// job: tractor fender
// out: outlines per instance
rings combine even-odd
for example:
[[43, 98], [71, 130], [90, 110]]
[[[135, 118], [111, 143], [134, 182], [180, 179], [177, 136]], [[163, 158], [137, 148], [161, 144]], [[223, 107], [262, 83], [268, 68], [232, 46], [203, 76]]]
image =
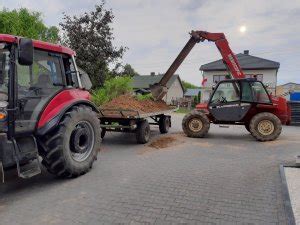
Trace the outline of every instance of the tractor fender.
[[38, 128], [36, 134], [40, 136], [44, 135], [50, 131], [58, 125], [65, 113], [69, 111], [72, 107], [80, 105], [85, 105], [91, 107], [94, 111], [98, 113], [99, 111], [95, 105], [91, 102], [87, 100], [82, 100], [74, 102], [73, 103], [65, 107], [54, 117], [42, 127]]
[[90, 96], [89, 92], [76, 89], [71, 90], [65, 90], [60, 93], [56, 96], [48, 103], [43, 111], [39, 117], [39, 120], [36, 127], [36, 134], [40, 136], [45, 134], [51, 130], [56, 126], [57, 126], [60, 121], [66, 112], [75, 106], [80, 105], [85, 105], [90, 107], [96, 112], [100, 112], [97, 108], [90, 100]]

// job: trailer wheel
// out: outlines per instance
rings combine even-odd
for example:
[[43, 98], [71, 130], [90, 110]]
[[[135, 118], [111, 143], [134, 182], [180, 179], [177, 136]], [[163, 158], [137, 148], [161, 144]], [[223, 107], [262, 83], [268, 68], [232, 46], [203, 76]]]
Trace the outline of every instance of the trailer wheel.
[[60, 177], [75, 177], [84, 174], [90, 170], [94, 161], [96, 160], [98, 151], [99, 151], [101, 139], [100, 137], [101, 133], [100, 122], [95, 112], [90, 107], [84, 106], [74, 106], [70, 111], [66, 113], [61, 121], [55, 130], [47, 134], [43, 140], [42, 138], [42, 149], [40, 152], [43, 159], [42, 163], [50, 173]]
[[165, 115], [161, 117], [160, 118], [159, 123], [159, 127], [160, 133], [165, 134], [163, 133], [168, 133], [169, 129], [171, 125], [171, 121], [169, 116], [165, 116]]
[[185, 134], [189, 137], [196, 138], [200, 138], [204, 137], [208, 133], [210, 126], [210, 122], [207, 116], [202, 112], [195, 110], [185, 115], [182, 121], [182, 128]]
[[256, 115], [251, 119], [250, 124], [250, 129], [251, 135], [257, 139], [259, 141], [271, 141], [276, 139], [280, 135], [282, 130], [282, 126], [281, 122], [277, 116], [271, 113], [265, 112]]
[[142, 121], [137, 124], [136, 137], [137, 143], [144, 144], [148, 142], [150, 138], [150, 128], [149, 124], [147, 120], [144, 120]]
[[101, 133], [101, 138], [102, 140], [105, 136], [106, 132], [106, 128], [102, 128]]

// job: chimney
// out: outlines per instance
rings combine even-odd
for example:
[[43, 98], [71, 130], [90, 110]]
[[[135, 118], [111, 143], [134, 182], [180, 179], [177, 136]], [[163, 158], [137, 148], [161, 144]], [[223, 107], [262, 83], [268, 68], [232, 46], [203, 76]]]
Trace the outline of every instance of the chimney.
[[155, 72], [151, 72], [150, 74], [151, 76], [155, 76]]
[[249, 50], [244, 50], [244, 54], [247, 55], [249, 55]]

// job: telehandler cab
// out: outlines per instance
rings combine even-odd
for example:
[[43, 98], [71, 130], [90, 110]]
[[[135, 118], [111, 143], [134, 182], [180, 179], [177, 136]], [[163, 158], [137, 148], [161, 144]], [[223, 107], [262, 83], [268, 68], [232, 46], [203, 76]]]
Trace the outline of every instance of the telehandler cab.
[[88, 91], [91, 86], [89, 78], [86, 74], [79, 74], [75, 61], [75, 52], [68, 48], [58, 45], [4, 34], [0, 34], [0, 167], [2, 171], [11, 167], [16, 167], [20, 177], [27, 178], [41, 173], [39, 155], [42, 159], [42, 163], [50, 173], [60, 177], [76, 177], [89, 171], [96, 157], [100, 146], [101, 134], [100, 122], [97, 116], [97, 109], [90, 100], [90, 95]]

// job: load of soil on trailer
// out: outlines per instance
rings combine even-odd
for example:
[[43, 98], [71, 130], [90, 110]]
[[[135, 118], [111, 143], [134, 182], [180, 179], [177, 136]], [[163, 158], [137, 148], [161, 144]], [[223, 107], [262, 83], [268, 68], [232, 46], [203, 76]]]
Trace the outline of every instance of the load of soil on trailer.
[[149, 113], [159, 111], [168, 110], [172, 109], [163, 101], [156, 101], [148, 99], [144, 100], [140, 100], [136, 99], [133, 95], [127, 94], [116, 97], [109, 102], [100, 107], [102, 108], [101, 109], [124, 110], [132, 110], [137, 111], [141, 113]]

